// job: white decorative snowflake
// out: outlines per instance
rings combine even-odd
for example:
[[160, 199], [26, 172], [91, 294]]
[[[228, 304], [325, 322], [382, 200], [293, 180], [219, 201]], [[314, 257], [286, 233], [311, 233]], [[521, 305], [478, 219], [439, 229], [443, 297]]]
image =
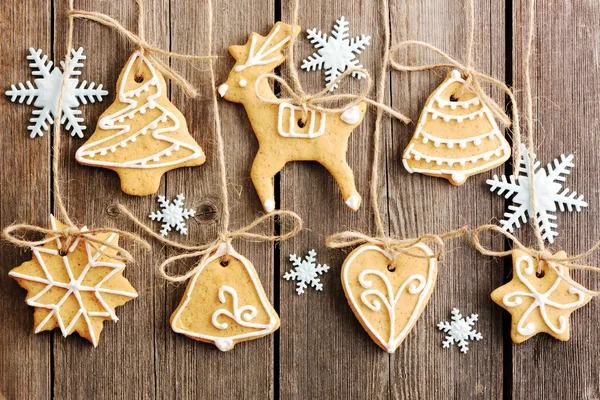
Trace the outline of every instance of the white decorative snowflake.
[[321, 265], [316, 263], [316, 258], [317, 253], [313, 250], [310, 250], [303, 260], [294, 254], [290, 254], [290, 260], [295, 268], [292, 270], [285, 273], [283, 278], [287, 280], [297, 280], [297, 294], [300, 295], [304, 293], [304, 289], [307, 288], [308, 284], [316, 290], [322, 292], [323, 286], [318, 276], [328, 271], [330, 267], [325, 264]]
[[40, 77], [34, 80], [34, 85], [27, 80], [26, 86], [18, 82], [18, 88], [13, 84], [6, 94], [12, 102], [18, 101], [21, 105], [24, 101], [28, 105], [32, 104], [39, 109], [32, 112], [33, 116], [29, 121], [33, 124], [27, 127], [31, 132], [29, 137], [43, 136], [43, 131], [47, 131], [57, 112], [58, 103], [63, 77], [63, 71], [66, 71], [67, 79], [63, 99], [61, 124], [66, 123], [66, 129], [71, 129], [72, 136], [83, 137], [83, 131], [87, 128], [80, 124], [84, 120], [80, 116], [83, 111], [75, 109], [82, 103], [87, 104], [88, 100], [92, 103], [102, 100], [102, 96], [106, 96], [108, 92], [102, 89], [101, 84], [96, 87], [93, 81], [87, 87], [87, 81], [79, 82], [76, 77], [82, 73], [76, 68], [83, 68], [84, 65], [82, 61], [86, 58], [83, 54], [83, 47], [76, 50], [72, 49], [69, 63], [66, 69], [64, 61], [60, 62], [62, 70], [58, 68], [52, 68], [53, 62], [39, 50], [29, 49], [30, 55], [26, 58], [31, 61], [29, 65], [32, 70], [32, 75]]
[[154, 221], [157, 220], [163, 222], [161, 231], [160, 232], [162, 236], [167, 236], [168, 232], [170, 232], [173, 226], [181, 235], [187, 235], [188, 230], [185, 224], [185, 220], [195, 215], [195, 210], [191, 209], [183, 209], [184, 204], [182, 200], [185, 200], [183, 194], [179, 194], [172, 203], [163, 196], [158, 196], [158, 201], [162, 210], [162, 211], [153, 212], [148, 217]]
[[[349, 22], [342, 16], [337, 20], [334, 29], [329, 37], [315, 28], [307, 30], [308, 38], [314, 46], [317, 51], [303, 61], [301, 68], [308, 71], [325, 69], [326, 81], [328, 85], [348, 69], [359, 69], [363, 68], [358, 59], [356, 59], [355, 54], [360, 54], [369, 44], [371, 37], [363, 35], [348, 39], [349, 36], [348, 31]], [[355, 72], [351, 75], [358, 79], [365, 78], [365, 75], [359, 72]], [[330, 88], [331, 92], [339, 86], [336, 84]]]
[[[540, 162], [535, 160], [535, 154], [533, 170], [534, 177], [536, 209], [537, 213], [536, 220], [541, 229], [542, 237], [550, 243], [554, 243], [554, 237], [559, 235], [554, 229], [558, 226], [553, 221], [558, 218], [552, 214], [557, 211], [557, 204], [561, 212], [565, 212], [565, 205], [569, 212], [573, 211], [573, 206], [577, 212], [588, 205], [583, 199], [583, 195], [577, 196], [576, 192], [568, 193], [570, 189], [562, 188], [562, 184], [566, 179], [565, 175], [570, 173], [569, 168], [574, 167], [572, 155], [567, 156], [561, 155], [560, 160], [555, 159], [553, 164], [549, 163], [546, 169], [538, 169]], [[502, 228], [511, 232], [527, 221], [527, 216], [532, 217], [531, 207], [530, 162], [527, 148], [522, 144], [521, 149], [521, 159], [517, 181], [513, 176], [509, 176], [510, 182], [503, 175], [500, 180], [497, 175], [486, 181], [491, 187], [492, 192], [497, 191], [498, 196], [503, 194], [507, 199], [514, 195], [512, 202], [518, 205], [509, 205], [509, 211], [504, 214], [505, 219], [500, 221]]]
[[438, 329], [448, 334], [443, 342], [443, 348], [448, 348], [455, 343], [456, 343], [462, 353], [466, 353], [468, 350], [468, 340], [472, 341], [475, 340], [480, 340], [484, 337], [480, 333], [474, 330], [473, 327], [478, 318], [478, 314], [473, 314], [469, 317], [463, 318], [459, 310], [455, 308], [451, 311], [452, 317], [452, 322], [441, 322], [437, 324]]

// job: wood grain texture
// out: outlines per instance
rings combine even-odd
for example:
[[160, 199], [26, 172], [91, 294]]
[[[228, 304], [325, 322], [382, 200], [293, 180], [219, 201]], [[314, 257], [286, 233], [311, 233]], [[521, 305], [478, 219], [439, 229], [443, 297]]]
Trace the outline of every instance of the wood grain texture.
[[[27, 398], [50, 399], [51, 377], [51, 340], [48, 334], [34, 335], [31, 308], [24, 303], [26, 292], [6, 274], [12, 268], [31, 259], [31, 251], [18, 249], [4, 242], [0, 247], [0, 258], [2, 262], [2, 272], [0, 276], [0, 374], [0, 399], [4, 396], [8, 399]], [[50, 206], [49, 173], [50, 148], [47, 134], [40, 140], [31, 140], [27, 130], [33, 107], [11, 103], [3, 93], [0, 97], [0, 113], [3, 127], [0, 148], [3, 156], [0, 166], [0, 221], [2, 228], [18, 221], [45, 226], [49, 221]], [[13, 84], [32, 80], [31, 70], [26, 59], [29, 47], [40, 48], [46, 55], [51, 53], [51, 1], [28, 0], [11, 3], [10, 7], [0, 7], [0, 29], [4, 37], [0, 44], [0, 74], [3, 86], [7, 89]], [[36, 158], [31, 158], [31, 154], [36, 154]]]
[[[30, 253], [3, 243], [0, 248], [4, 271], [0, 276], [0, 398], [71, 399], [90, 397], [97, 399], [277, 398], [428, 399], [463, 398], [491, 399], [600, 398], [597, 321], [600, 310], [595, 300], [571, 317], [571, 340], [564, 344], [542, 334], [520, 345], [509, 346], [507, 314], [490, 300], [489, 293], [507, 279], [506, 260], [480, 256], [465, 237], [448, 242], [431, 302], [403, 344], [391, 357], [373, 343], [349, 308], [340, 283], [340, 268], [347, 252], [325, 248], [327, 235], [349, 229], [375, 233], [369, 195], [375, 109], [369, 109], [362, 125], [351, 134], [348, 155], [364, 203], [356, 214], [346, 209], [333, 178], [317, 163], [300, 162], [287, 165], [278, 179], [279, 206], [296, 211], [304, 220], [306, 230], [282, 244], [234, 242], [234, 247], [254, 264], [267, 293], [281, 315], [281, 329], [274, 335], [237, 345], [233, 351], [223, 354], [214, 347], [174, 333], [168, 322], [187, 285], [167, 284], [154, 273], [156, 263], [175, 252], [154, 241], [151, 254], [125, 243], [138, 260], [124, 272], [141, 296], [117, 310], [118, 324], [106, 323], [98, 349], [76, 335], [64, 339], [59, 332], [32, 334], [32, 309], [23, 302], [25, 293], [5, 272], [30, 258]], [[598, 136], [600, 8], [596, 1], [538, 2], [533, 67], [537, 152], [543, 164], [572, 151], [576, 165], [565, 185], [583, 194], [590, 206], [581, 213], [558, 213], [559, 237], [553, 248], [573, 254], [588, 249], [600, 236]], [[444, 232], [466, 224], [474, 226], [500, 219], [508, 202], [488, 192], [485, 178], [508, 171], [508, 166], [472, 177], [459, 189], [440, 179], [407, 173], [401, 162], [402, 152], [415, 129], [384, 117], [379, 200], [390, 234], [401, 237]], [[214, 239], [223, 216], [207, 62], [169, 61], [201, 92], [198, 99], [187, 98], [179, 87], [169, 84], [172, 103], [185, 114], [190, 132], [208, 156], [204, 166], [168, 171], [158, 192], [171, 198], [181, 192], [198, 215], [188, 222], [189, 237], [171, 236], [185, 243], [202, 243]], [[0, 221], [2, 228], [16, 221], [46, 225], [52, 208], [50, 161], [51, 135], [31, 140], [26, 129], [33, 107], [11, 103], [0, 95], [4, 157], [0, 167]], [[81, 225], [138, 230], [109, 206], [120, 201], [142, 220], [156, 207], [156, 196], [133, 197], [122, 194], [117, 176], [113, 171], [82, 166], [74, 161], [75, 150], [85, 142], [62, 130], [61, 182], [70, 216]], [[39, 47], [57, 62], [65, 56], [66, 0], [15, 0], [0, 8], [0, 28], [6, 39], [0, 42], [0, 74], [4, 87], [33, 78], [25, 58], [29, 47]], [[501, 80], [513, 78], [516, 90], [522, 89], [528, 0], [476, 1], [475, 68]], [[428, 41], [464, 62], [468, 12], [466, 2], [448, 0], [390, 1], [392, 44], [409, 39]], [[261, 215], [261, 206], [249, 176], [258, 145], [242, 106], [220, 100], [233, 230]], [[304, 30], [315, 27], [327, 33], [342, 14], [350, 21], [350, 35], [370, 34], [373, 43], [358, 57], [376, 80], [379, 76], [383, 34], [377, 1], [302, 0], [299, 21], [302, 31], [296, 44], [296, 65], [313, 52]], [[267, 33], [277, 17], [291, 23], [291, 1], [214, 0], [213, 41], [217, 85], [225, 80], [234, 63], [226, 47], [245, 43], [250, 32]], [[164, 49], [196, 55], [207, 54], [208, 2], [191, 0], [145, 0], [146, 40]], [[109, 94], [102, 102], [81, 106], [90, 136], [102, 111], [114, 100], [116, 79], [134, 47], [114, 31], [91, 22], [75, 21], [74, 46], [84, 46], [87, 58], [81, 79], [103, 83]], [[426, 98], [442, 81], [446, 72], [401, 73], [389, 71], [385, 102], [417, 121]], [[443, 334], [434, 325], [449, 318], [452, 307], [480, 315], [476, 326], [485, 340], [471, 344], [468, 354], [442, 349]], [[332, 267], [322, 278], [324, 292], [309, 290], [297, 297], [294, 283], [282, 280], [291, 252], [301, 256], [315, 248], [319, 261]], [[75, 0], [75, 8], [105, 12], [136, 32], [137, 11], [134, 0]], [[305, 90], [314, 93], [324, 85], [322, 72], [299, 73]], [[409, 50], [399, 58], [412, 64], [438, 60], [422, 50]], [[600, 288], [600, 277], [575, 271], [574, 277], [590, 288]], [[485, 245], [501, 250], [505, 244], [500, 236], [483, 238]], [[181, 273], [194, 266], [192, 261], [171, 266], [170, 273]], [[520, 229], [518, 236], [533, 244], [529, 226]], [[361, 83], [351, 79], [346, 90], [357, 92]], [[488, 88], [497, 101], [505, 100], [498, 89]], [[286, 63], [280, 68], [283, 78], [289, 77]], [[588, 263], [597, 266], [600, 256], [593, 256]]]
[[[558, 237], [551, 248], [555, 251], [564, 250], [569, 254], [575, 254], [586, 250], [600, 237], [599, 220], [600, 201], [598, 172], [600, 167], [598, 156], [599, 141], [597, 133], [599, 125], [598, 106], [600, 99], [598, 92], [600, 71], [598, 63], [600, 40], [599, 33], [600, 7], [597, 1], [586, 0], [578, 2], [537, 2], [536, 21], [531, 70], [534, 111], [536, 153], [543, 166], [563, 154], [574, 154], [575, 167], [567, 178], [564, 186], [584, 195], [589, 206], [580, 213], [557, 212]], [[600, 368], [597, 361], [600, 307], [596, 299], [572, 315], [570, 319], [571, 340], [562, 343], [546, 335], [539, 335], [520, 345], [512, 345], [513, 375], [512, 388], [515, 399], [535, 398], [592, 399], [600, 397]], [[523, 88], [523, 68], [529, 12], [529, 1], [515, 1], [514, 8], [513, 74], [516, 88]], [[573, 277], [587, 287], [598, 290], [600, 278], [594, 274], [574, 271]], [[520, 230], [520, 238], [535, 245], [530, 226]], [[600, 258], [597, 254], [585, 261], [587, 265], [597, 266]]]

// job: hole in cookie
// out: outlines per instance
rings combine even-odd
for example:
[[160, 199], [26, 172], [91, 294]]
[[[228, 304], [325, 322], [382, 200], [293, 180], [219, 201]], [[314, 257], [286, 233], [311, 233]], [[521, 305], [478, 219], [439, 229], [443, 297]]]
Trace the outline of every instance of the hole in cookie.
[[453, 95], [450, 96], [450, 101], [453, 102], [458, 102], [458, 98]]
[[63, 249], [60, 249], [58, 252], [61, 257], [67, 256], [68, 254], [67, 250]]
[[298, 127], [303, 128], [306, 126], [306, 122], [301, 119], [298, 119], [297, 123]]
[[220, 261], [220, 265], [223, 267], [227, 267], [229, 264], [229, 260], [225, 259], [223, 259]]
[[545, 276], [545, 272], [543, 270], [538, 272], [536, 270], [536, 277], [540, 279], [544, 277]]
[[135, 82], [140, 83], [144, 81], [144, 77], [141, 75], [136, 75], [134, 78]]
[[393, 272], [396, 270], [396, 267], [390, 264], [390, 265], [387, 266], [388, 271]]

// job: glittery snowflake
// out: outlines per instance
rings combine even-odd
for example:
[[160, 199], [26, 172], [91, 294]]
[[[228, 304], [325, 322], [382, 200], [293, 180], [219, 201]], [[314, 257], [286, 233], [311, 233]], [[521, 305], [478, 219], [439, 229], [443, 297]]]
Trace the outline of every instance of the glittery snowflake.
[[154, 221], [159, 221], [163, 222], [161, 231], [160, 232], [162, 236], [166, 236], [171, 230], [171, 228], [175, 228], [181, 235], [187, 235], [188, 231], [184, 221], [189, 218], [195, 216], [195, 210], [183, 208], [185, 197], [180, 193], [172, 203], [163, 196], [158, 196], [158, 201], [160, 205], [161, 211], [154, 212], [148, 216]]
[[283, 278], [287, 280], [293, 280], [297, 281], [297, 294], [300, 295], [304, 293], [304, 289], [309, 285], [318, 291], [322, 291], [323, 286], [318, 277], [329, 270], [329, 266], [325, 264], [321, 265], [316, 263], [316, 257], [317, 253], [313, 250], [310, 250], [303, 260], [294, 254], [290, 254], [290, 260], [294, 267], [294, 269], [285, 273]]
[[463, 318], [459, 310], [455, 308], [451, 311], [452, 317], [452, 322], [441, 322], [436, 326], [441, 330], [448, 334], [443, 342], [443, 348], [447, 348], [456, 343], [462, 353], [467, 353], [468, 349], [468, 341], [480, 340], [484, 337], [478, 332], [473, 329], [475, 323], [478, 319], [478, 314], [473, 314], [469, 317]]
[[554, 230], [558, 226], [554, 222], [557, 218], [553, 213], [557, 211], [556, 204], [561, 212], [565, 212], [565, 207], [571, 213], [574, 207], [577, 212], [588, 205], [583, 199], [583, 195], [578, 196], [574, 191], [569, 194], [570, 189], [562, 187], [561, 182], [565, 181], [570, 168], [574, 167], [572, 155], [567, 156], [561, 155], [560, 160], [555, 159], [553, 163], [549, 163], [546, 169], [538, 169], [540, 162], [534, 160], [533, 171], [530, 171], [530, 161], [527, 148], [522, 144], [521, 149], [521, 159], [518, 177], [510, 176], [508, 181], [504, 175], [499, 179], [497, 175], [486, 181], [491, 187], [492, 192], [497, 191], [498, 195], [504, 195], [507, 199], [514, 195], [512, 200], [515, 205], [508, 206], [509, 211], [504, 214], [505, 219], [500, 221], [502, 228], [511, 232], [527, 221], [527, 216], [532, 219], [531, 204], [531, 196], [530, 173], [534, 173], [535, 196], [537, 216], [536, 220], [540, 227], [543, 238], [552, 244], [558, 233]]
[[[343, 16], [337, 20], [333, 31], [330, 36], [317, 30], [316, 28], [307, 30], [308, 38], [311, 42], [317, 51], [303, 61], [301, 68], [308, 71], [325, 69], [325, 79], [328, 85], [348, 69], [359, 69], [363, 68], [356, 56], [369, 45], [371, 37], [363, 34], [354, 38], [349, 38], [348, 29], [349, 23]], [[364, 78], [366, 76], [359, 72], [355, 72], [351, 75], [358, 79]], [[330, 88], [331, 92], [339, 86], [336, 84]]]
[[65, 67], [64, 61], [60, 62], [62, 70], [53, 66], [53, 62], [39, 50], [29, 49], [30, 54], [26, 58], [31, 61], [29, 65], [32, 70], [32, 75], [40, 78], [34, 79], [34, 85], [28, 80], [25, 85], [18, 82], [18, 87], [13, 84], [6, 94], [12, 102], [18, 101], [21, 105], [24, 101], [28, 106], [32, 103], [37, 109], [32, 112], [31, 124], [28, 128], [31, 138], [38, 136], [43, 136], [43, 132], [48, 130], [57, 112], [58, 103], [63, 77], [63, 71], [66, 71], [67, 79], [62, 105], [62, 113], [61, 124], [66, 124], [66, 129], [71, 129], [71, 135], [82, 138], [86, 126], [80, 124], [83, 120], [81, 110], [76, 109], [82, 102], [85, 106], [88, 101], [94, 103], [96, 99], [100, 101], [109, 93], [103, 89], [101, 84], [96, 87], [94, 81], [89, 84], [85, 80], [80, 83], [76, 77], [82, 74], [78, 68], [83, 68], [84, 65], [82, 61], [86, 58], [83, 54], [83, 47], [76, 50], [72, 49], [69, 64]]

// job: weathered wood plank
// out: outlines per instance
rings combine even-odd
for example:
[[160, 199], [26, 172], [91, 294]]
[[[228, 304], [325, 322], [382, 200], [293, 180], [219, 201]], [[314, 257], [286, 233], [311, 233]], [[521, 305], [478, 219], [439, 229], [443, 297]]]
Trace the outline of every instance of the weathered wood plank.
[[[448, 392], [468, 398], [503, 398], [502, 368], [503, 358], [503, 335], [501, 323], [501, 311], [489, 298], [490, 292], [501, 283], [504, 275], [502, 260], [493, 260], [477, 253], [470, 244], [470, 236], [449, 241], [441, 262], [436, 287], [429, 304], [411, 333], [391, 359], [391, 393], [394, 398], [435, 398]], [[466, 224], [474, 226], [490, 222], [493, 217], [503, 215], [503, 200], [489, 194], [485, 180], [495, 173], [504, 173], [504, 167], [469, 178], [462, 187], [454, 187], [445, 180], [407, 172], [402, 165], [402, 154], [415, 129], [414, 125], [406, 126], [394, 121], [392, 133], [387, 132], [387, 151], [389, 203], [391, 232], [402, 237], [414, 237], [429, 232], [440, 233], [455, 229]], [[429, 42], [464, 63], [468, 36], [468, 1], [434, 1], [415, 3], [392, 3], [391, 20], [393, 43], [411, 39]], [[475, 1], [476, 31], [474, 52], [475, 68], [503, 80], [505, 71], [504, 1], [492, 2]], [[428, 96], [444, 80], [447, 70], [434, 72], [408, 73], [392, 72], [392, 105], [417, 121]], [[476, 327], [484, 335], [484, 340], [471, 345], [468, 354], [461, 354], [457, 348], [443, 349], [441, 344], [444, 334], [436, 329], [437, 322], [449, 320], [452, 307], [458, 307], [464, 314], [476, 313], [480, 315]], [[400, 60], [414, 64], [423, 64], [441, 61], [430, 53], [412, 48], [400, 56]], [[501, 238], [485, 239], [498, 250], [504, 245]], [[498, 90], [493, 90], [494, 97], [502, 102], [503, 96]]]
[[[362, 328], [347, 303], [340, 281], [340, 269], [346, 254], [342, 251], [326, 249], [325, 240], [330, 234], [349, 229], [372, 230], [369, 188], [372, 157], [371, 151], [375, 111], [369, 110], [361, 126], [357, 127], [350, 137], [347, 159], [354, 172], [357, 188], [363, 199], [363, 205], [357, 213], [352, 213], [345, 205], [337, 185], [326, 169], [317, 164], [307, 162], [288, 164], [281, 174], [281, 207], [296, 211], [304, 220], [307, 229], [292, 239], [281, 244], [279, 284], [282, 321], [280, 348], [281, 398], [386, 398], [389, 390], [389, 356], [377, 347]], [[371, 1], [358, 1], [351, 3], [304, 0], [301, 4], [299, 19], [302, 31], [296, 44], [296, 67], [300, 68], [302, 59], [313, 53], [314, 49], [306, 38], [306, 29], [317, 28], [328, 34], [338, 18], [343, 15], [350, 21], [350, 35], [355, 36], [364, 33], [372, 36], [372, 44], [358, 57], [376, 80], [380, 66], [380, 55], [382, 50], [381, 31], [377, 7]], [[301, 256], [315, 248], [320, 263], [325, 263], [331, 267], [330, 271], [321, 277], [324, 287], [322, 293], [309, 289], [299, 297], [295, 291], [295, 283], [281, 280], [284, 272], [291, 268], [289, 253]], [[312, 94], [320, 91], [324, 85], [324, 75], [322, 71], [307, 73], [300, 70], [300, 77], [305, 89]], [[282, 2], [282, 20], [291, 23], [292, 15], [291, 2]], [[360, 92], [360, 83], [351, 78], [347, 88], [354, 93]], [[283, 75], [287, 76], [284, 63]]]
[[[31, 252], [18, 249], [5, 242], [0, 247], [0, 257], [3, 267], [0, 276], [0, 361], [0, 399], [4, 396], [9, 399], [24, 398], [46, 399], [50, 397], [51, 379], [50, 338], [49, 334], [33, 335], [33, 310], [23, 302], [27, 293], [6, 273], [12, 268], [31, 259]], [[33, 107], [11, 103], [3, 93], [0, 97], [0, 113], [3, 129], [0, 147], [3, 156], [0, 168], [0, 190], [1, 194], [0, 211], [0, 223], [2, 228], [17, 221], [47, 226], [50, 209], [49, 182], [50, 134], [31, 140], [27, 128]], [[0, 44], [0, 74], [3, 88], [8, 89], [9, 85], [32, 80], [31, 70], [26, 59], [29, 47], [40, 48], [46, 55], [51, 53], [51, 1], [28, 0], [15, 2], [0, 8], [0, 30], [4, 36]]]
[[[596, 134], [599, 125], [598, 106], [599, 67], [598, 62], [600, 39], [598, 35], [600, 12], [598, 2], [588, 0], [575, 2], [537, 2], [535, 32], [531, 73], [533, 90], [536, 152], [543, 166], [562, 154], [575, 154], [575, 166], [564, 185], [583, 194], [589, 206], [580, 213], [556, 213], [559, 236], [552, 247], [555, 251], [565, 250], [569, 255], [585, 251], [600, 237], [600, 228], [598, 223], [600, 198], [598, 172], [600, 168], [598, 157], [599, 142]], [[539, 335], [519, 345], [513, 345], [512, 389], [515, 399], [534, 398], [550, 398], [575, 399], [600, 397], [599, 367], [597, 362], [598, 346], [598, 326], [596, 322], [600, 316], [600, 307], [596, 299], [570, 317], [570, 342], [560, 342], [547, 335]], [[514, 1], [513, 53], [513, 74], [516, 88], [523, 89], [523, 72], [530, 1]], [[587, 287], [597, 289], [600, 285], [600, 278], [591, 273], [573, 272], [573, 277]], [[527, 227], [519, 231], [519, 236], [534, 244], [531, 228]], [[585, 264], [598, 266], [599, 256], [595, 255], [587, 260]], [[523, 106], [523, 93], [519, 97]]]
[[[154, 361], [155, 341], [154, 301], [157, 283], [153, 268], [155, 257], [150, 253], [134, 248], [129, 242], [126, 247], [132, 250], [137, 262], [126, 267], [125, 275], [140, 294], [138, 298], [117, 309], [120, 320], [117, 324], [106, 322], [98, 349], [94, 349], [88, 342], [73, 335], [66, 340], [61, 337], [60, 332], [54, 332], [54, 363], [55, 369], [54, 394], [56, 398], [83, 398], [92, 393], [98, 398], [129, 398], [133, 393], [140, 398], [154, 398], [156, 381]], [[134, 214], [145, 220], [150, 210], [156, 206], [155, 196], [133, 197], [122, 193], [117, 175], [111, 171], [79, 165], [74, 159], [75, 151], [85, 142], [62, 131], [62, 171], [61, 182], [67, 208], [72, 216], [79, 224], [94, 227], [114, 226], [124, 229], [134, 229], [124, 218], [111, 218], [108, 212], [109, 207], [118, 202], [127, 206]], [[101, 103], [82, 107], [88, 128], [86, 138], [93, 133], [98, 117], [115, 99], [116, 80], [134, 48], [115, 31], [89, 21], [75, 20], [74, 47], [83, 46], [87, 57], [82, 77], [105, 85], [110, 94]], [[169, 32], [168, 0], [146, 1], [145, 17], [146, 21], [146, 38], [159, 46], [168, 47]], [[137, 10], [134, 2], [99, 2], [88, 0], [76, 0], [74, 6], [81, 9], [102, 12], [112, 16], [133, 32], [137, 31]], [[65, 54], [66, 14], [66, 1], [55, 1], [55, 60], [63, 59]]]
[[[187, 284], [175, 285], [167, 284], [164, 293], [156, 296], [157, 362], [160, 379], [157, 389], [157, 398], [234, 398], [265, 399], [274, 397], [273, 371], [274, 367], [273, 336], [238, 344], [231, 352], [223, 353], [211, 345], [193, 340], [173, 332], [168, 322], [172, 313], [179, 304]], [[207, 162], [201, 167], [172, 171], [167, 178], [167, 192], [172, 196], [183, 191], [191, 206], [205, 214], [190, 222], [189, 243], [204, 243], [214, 240], [221, 222], [222, 203], [211, 91], [207, 62], [189, 63], [173, 60], [174, 65], [200, 89], [199, 99], [187, 99], [181, 89], [172, 84], [173, 101], [185, 115], [192, 134], [203, 148], [207, 156]], [[249, 223], [260, 214], [261, 207], [249, 177], [250, 166], [257, 149], [257, 143], [242, 106], [219, 99], [225, 148], [231, 218], [230, 228], [235, 229]], [[268, 29], [274, 18], [273, 2], [267, 0], [238, 2], [234, 5], [224, 1], [213, 0], [214, 13], [213, 28], [213, 53], [220, 57], [214, 64], [218, 84], [226, 80], [234, 61], [227, 51], [228, 45], [245, 43], [250, 32]], [[171, 18], [172, 23], [171, 38], [172, 51], [189, 54], [207, 55], [208, 10], [206, 2], [192, 2], [181, 0], [171, 0]], [[273, 244], [236, 242], [233, 246], [253, 263], [269, 298], [273, 300]], [[192, 264], [179, 263], [170, 270], [182, 272]]]

